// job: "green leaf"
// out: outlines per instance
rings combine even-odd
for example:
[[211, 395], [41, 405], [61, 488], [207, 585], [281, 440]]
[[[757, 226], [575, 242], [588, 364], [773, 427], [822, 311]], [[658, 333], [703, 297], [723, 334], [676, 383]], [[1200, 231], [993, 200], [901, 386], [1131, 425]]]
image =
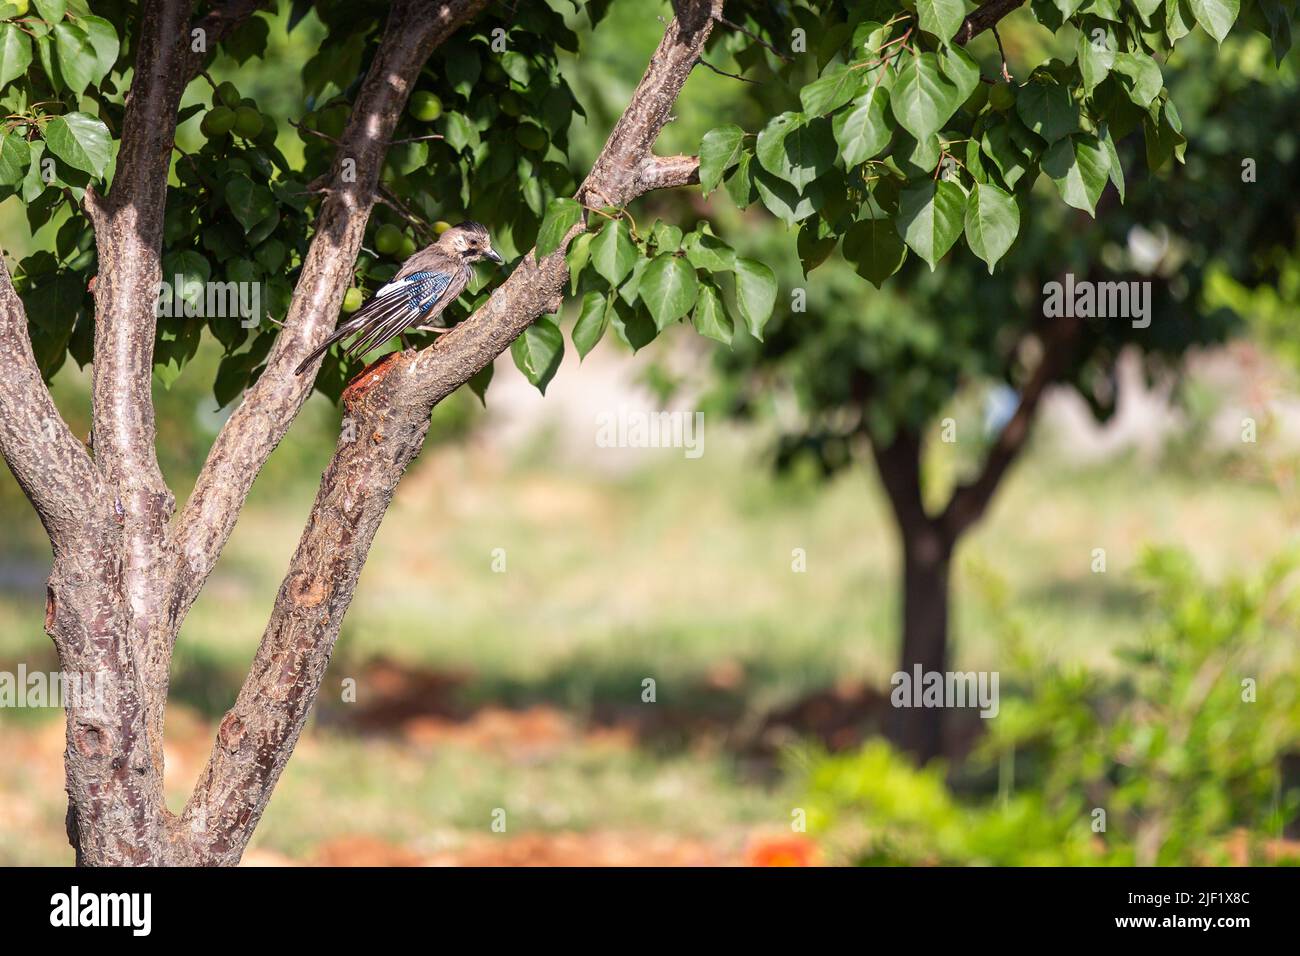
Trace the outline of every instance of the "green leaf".
[[603, 277], [613, 287], [619, 286], [632, 270], [638, 258], [637, 249], [631, 238], [626, 224], [621, 220], [608, 220], [591, 242], [591, 262], [597, 273]]
[[31, 206], [43, 193], [46, 185], [41, 174], [40, 164], [46, 145], [43, 141], [39, 140], [29, 143], [30, 157], [30, 163], [19, 194], [24, 202]]
[[1191, 9], [1197, 21], [1217, 42], [1221, 43], [1235, 22], [1240, 12], [1240, 0], [1188, 0]]
[[724, 187], [728, 195], [739, 208], [744, 209], [754, 202], [757, 197], [757, 192], [751, 172], [753, 157], [751, 153], [743, 153], [732, 175], [725, 180]]
[[855, 100], [851, 109], [837, 114], [833, 120], [833, 132], [846, 168], [852, 168], [878, 155], [890, 141], [891, 131], [885, 111], [889, 100], [889, 91], [877, 87]]
[[957, 87], [944, 73], [937, 55], [927, 52], [914, 57], [902, 68], [890, 93], [891, 110], [897, 122], [920, 142], [939, 131], [960, 105]]
[[1158, 63], [1147, 54], [1138, 52], [1119, 53], [1114, 59], [1114, 71], [1126, 77], [1124, 85], [1132, 102], [1144, 109], [1148, 108], [1163, 87], [1163, 78]]
[[856, 221], [846, 232], [843, 242], [843, 252], [845, 259], [854, 264], [859, 275], [871, 282], [879, 288], [886, 279], [898, 271], [907, 255], [907, 248], [897, 232], [891, 220], [884, 219]]
[[1159, 106], [1157, 123], [1150, 114], [1143, 117], [1144, 136], [1148, 168], [1153, 171], [1160, 169], [1172, 157], [1176, 157], [1181, 163], [1187, 139], [1181, 134], [1181, 123], [1172, 103], [1167, 100]]
[[5, 86], [14, 79], [24, 74], [32, 61], [32, 48], [30, 39], [18, 26], [11, 22], [0, 23], [0, 89]]
[[709, 272], [728, 271], [734, 269], [735, 253], [730, 246], [707, 230], [707, 224], [687, 235], [682, 244], [682, 249], [691, 265], [698, 269], [703, 269]]
[[965, 102], [980, 83], [980, 70], [978, 62], [963, 47], [953, 46], [944, 51], [941, 66], [945, 74], [957, 88], [956, 98], [959, 105]]
[[68, 88], [75, 94], [79, 95], [91, 84], [98, 59], [95, 49], [85, 32], [78, 27], [68, 23], [59, 23], [54, 29], [55, 50], [58, 58], [58, 68]]
[[1116, 46], [1113, 35], [1109, 29], [1098, 26], [1091, 29], [1081, 29], [1077, 41], [1077, 61], [1083, 82], [1084, 93], [1090, 94], [1109, 74], [1114, 63]]
[[702, 282], [692, 317], [693, 324], [698, 333], [726, 345], [731, 345], [734, 333], [734, 326], [732, 320], [725, 310], [720, 294], [711, 282]]
[[791, 225], [813, 214], [815, 210], [815, 203], [812, 195], [804, 195], [789, 183], [760, 168], [754, 171], [753, 182], [764, 204], [772, 213]]
[[55, 24], [63, 19], [67, 7], [66, 0], [33, 0], [41, 18], [51, 24]]
[[1008, 124], [1003, 123], [987, 128], [981, 140], [982, 151], [993, 160], [1006, 184], [1013, 188], [1028, 169], [1028, 158], [1014, 141]]
[[620, 339], [636, 352], [654, 340], [659, 332], [655, 323], [646, 310], [644, 303], [639, 303], [635, 306], [627, 302], [622, 298], [616, 298], [609, 322]]
[[1012, 245], [1019, 229], [1020, 220], [1019, 209], [1013, 197], [996, 186], [978, 183], [971, 191], [967, 199], [964, 225], [967, 242], [973, 253], [987, 264], [991, 275], [996, 263]]
[[583, 297], [579, 317], [571, 333], [572, 340], [581, 360], [590, 352], [603, 336], [608, 326], [610, 305], [605, 294], [597, 291], [590, 291]]
[[583, 206], [573, 199], [565, 198], [556, 198], [551, 200], [546, 209], [536, 240], [536, 254], [539, 259], [550, 255], [559, 249], [571, 229], [583, 221]]
[[447, 80], [458, 94], [468, 99], [481, 74], [481, 65], [477, 49], [471, 44], [446, 44], [446, 61], [445, 72]]
[[[864, 77], [862, 71], [836, 64], [829, 67], [831, 71], [804, 87], [800, 92], [800, 99], [804, 114], [810, 116], [822, 116], [832, 112], [852, 100], [862, 88]], [[948, 0], [948, 2], [959, 2], [959, 0]]]
[[1194, 24], [1194, 17], [1187, 0], [1165, 0], [1166, 16], [1166, 35], [1171, 45], [1186, 36]]
[[486, 392], [494, 374], [495, 362], [490, 362], [468, 380], [468, 384], [471, 390], [479, 399], [482, 406], [486, 408]]
[[1055, 143], [1044, 153], [1041, 163], [1043, 171], [1055, 182], [1064, 201], [1071, 206], [1094, 214], [1095, 207], [1109, 175], [1109, 157], [1106, 149], [1096, 136], [1079, 133]]
[[961, 26], [965, 16], [964, 6], [961, 0], [916, 0], [916, 10], [918, 14], [920, 29], [944, 41], [950, 40]]
[[698, 281], [694, 270], [685, 259], [669, 254], [661, 254], [653, 259], [642, 274], [638, 288], [638, 294], [647, 307], [660, 332], [672, 322], [688, 314], [694, 305], [698, 294]]
[[566, 254], [566, 262], [570, 275], [570, 294], [575, 294], [578, 288], [581, 275], [590, 259], [590, 246], [596, 234], [588, 232], [584, 232], [575, 238], [568, 248]]
[[111, 139], [107, 128], [99, 119], [84, 113], [74, 112], [53, 118], [47, 123], [43, 131], [46, 144], [52, 153], [73, 167], [101, 178], [111, 158]]
[[546, 387], [554, 376], [562, 361], [564, 349], [563, 337], [559, 328], [551, 318], [542, 315], [530, 325], [511, 345], [511, 353], [516, 365], [531, 384], [544, 394]]
[[98, 16], [87, 15], [78, 18], [78, 24], [86, 34], [94, 49], [96, 62], [92, 72], [92, 83], [97, 84], [110, 73], [116, 62], [120, 48], [120, 42], [115, 29], [110, 22]]
[[731, 124], [708, 131], [703, 138], [700, 149], [699, 177], [701, 186], [706, 197], [718, 185], [726, 171], [738, 162], [743, 152], [744, 131], [739, 127]]
[[762, 331], [772, 314], [778, 288], [776, 276], [770, 267], [754, 259], [737, 256], [735, 268], [737, 307], [751, 334], [755, 339], [762, 340]]
[[275, 211], [274, 195], [264, 186], [255, 184], [245, 176], [237, 175], [226, 184], [225, 199], [227, 205], [247, 233]]
[[761, 166], [772, 174], [789, 183], [801, 192], [814, 180], [832, 167], [836, 153], [835, 144], [829, 122], [819, 119], [810, 119], [798, 113], [783, 113], [768, 123], [758, 136], [756, 154]]
[[210, 279], [211, 273], [210, 265], [204, 256], [192, 249], [166, 256], [161, 264], [162, 280], [172, 285], [172, 292], [175, 302], [173, 308], [179, 310], [183, 301], [193, 308], [201, 309], [204, 302], [204, 284]]
[[22, 182], [31, 167], [31, 150], [21, 135], [10, 133], [0, 134], [0, 187], [15, 187]]
[[1125, 200], [1125, 184], [1124, 173], [1114, 141], [1107, 125], [1103, 123], [1099, 129], [1099, 138], [1107, 152], [1109, 164], [1109, 180], [1115, 185], [1122, 204]]
[[801, 227], [796, 244], [796, 248], [805, 277], [827, 259], [834, 249], [839, 237], [832, 234], [820, 235], [814, 220], [810, 220]]
[[940, 180], [904, 190], [901, 194], [897, 226], [899, 233], [909, 247], [925, 260], [933, 271], [937, 263], [950, 248], [962, 232], [967, 198], [960, 186], [947, 180]]
[[1019, 91], [1016, 102], [1016, 111], [1027, 127], [1046, 141], [1049, 145], [1078, 130], [1079, 126], [1080, 112], [1067, 87], [1045, 82], [1030, 82]]

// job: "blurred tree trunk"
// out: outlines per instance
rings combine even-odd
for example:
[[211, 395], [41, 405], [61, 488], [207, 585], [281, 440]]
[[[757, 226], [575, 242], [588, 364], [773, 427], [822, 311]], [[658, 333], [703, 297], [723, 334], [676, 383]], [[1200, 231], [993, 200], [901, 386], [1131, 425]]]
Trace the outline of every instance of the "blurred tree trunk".
[[[1064, 319], [1034, 330], [1042, 355], [1021, 386], [1018, 405], [994, 439], [973, 479], [956, 486], [943, 509], [934, 514], [926, 510], [922, 496], [922, 433], [900, 425], [888, 444], [868, 434], [875, 462], [895, 518], [903, 554], [902, 643], [899, 668], [915, 681], [918, 664], [922, 673], [947, 671], [951, 558], [963, 535], [982, 518], [1008, 469], [1024, 449], [1047, 387], [1060, 377], [1074, 359], [1081, 334], [1079, 319]], [[894, 708], [887, 726], [889, 740], [922, 763], [944, 754], [944, 710], [940, 708]], [[862, 400], [870, 401], [870, 383], [862, 383]]]
[[[927, 530], [907, 529], [903, 533], [903, 574], [902, 639], [900, 670], [910, 675], [914, 685], [918, 667], [921, 674], [947, 671], [950, 590], [949, 581], [951, 545]], [[944, 742], [944, 708], [895, 708], [893, 738], [897, 745], [923, 762], [942, 755]]]
[[[914, 679], [918, 665], [922, 673], [946, 671], [949, 612], [949, 566], [955, 540], [950, 540], [940, 522], [926, 513], [921, 498], [921, 438], [916, 432], [900, 431], [889, 445], [872, 442], [877, 466], [892, 508], [902, 548], [903, 598], [901, 608], [902, 639], [899, 669]], [[894, 707], [887, 723], [887, 736], [897, 746], [923, 763], [942, 755], [944, 712], [942, 708]]]

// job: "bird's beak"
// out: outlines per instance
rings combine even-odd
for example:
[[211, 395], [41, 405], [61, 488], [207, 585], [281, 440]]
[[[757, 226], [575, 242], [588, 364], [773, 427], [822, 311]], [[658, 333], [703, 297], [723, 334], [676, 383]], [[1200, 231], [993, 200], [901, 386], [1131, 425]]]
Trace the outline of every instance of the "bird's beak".
[[500, 254], [490, 246], [485, 254], [485, 257], [498, 264], [502, 264], [504, 260]]

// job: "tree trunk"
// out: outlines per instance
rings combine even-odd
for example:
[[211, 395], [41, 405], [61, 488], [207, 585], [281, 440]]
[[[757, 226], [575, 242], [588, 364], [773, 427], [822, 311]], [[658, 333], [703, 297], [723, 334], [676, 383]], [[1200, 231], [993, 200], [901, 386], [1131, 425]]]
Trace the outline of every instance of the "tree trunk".
[[[949, 579], [951, 548], [933, 528], [900, 526], [903, 548], [902, 644], [899, 669], [916, 681], [917, 673], [946, 672], [948, 660]], [[943, 708], [894, 708], [891, 736], [898, 746], [922, 763], [943, 755], [945, 713]]]
[[[921, 495], [921, 470], [922, 438], [918, 432], [900, 428], [889, 445], [872, 440], [872, 451], [895, 518], [903, 556], [902, 646], [900, 669], [915, 683], [919, 665], [922, 674], [933, 671], [944, 672], [947, 662], [949, 566], [956, 535], [948, 534], [942, 522], [927, 513]], [[891, 742], [923, 763], [943, 753], [943, 709], [895, 706], [885, 727]]]

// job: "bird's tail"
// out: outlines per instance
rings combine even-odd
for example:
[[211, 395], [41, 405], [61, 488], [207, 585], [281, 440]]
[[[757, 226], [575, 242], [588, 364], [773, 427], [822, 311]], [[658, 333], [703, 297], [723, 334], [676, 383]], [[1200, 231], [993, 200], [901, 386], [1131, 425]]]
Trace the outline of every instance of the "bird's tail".
[[351, 323], [345, 323], [304, 359], [295, 370], [295, 375], [302, 375], [311, 365], [340, 340], [356, 330]]

